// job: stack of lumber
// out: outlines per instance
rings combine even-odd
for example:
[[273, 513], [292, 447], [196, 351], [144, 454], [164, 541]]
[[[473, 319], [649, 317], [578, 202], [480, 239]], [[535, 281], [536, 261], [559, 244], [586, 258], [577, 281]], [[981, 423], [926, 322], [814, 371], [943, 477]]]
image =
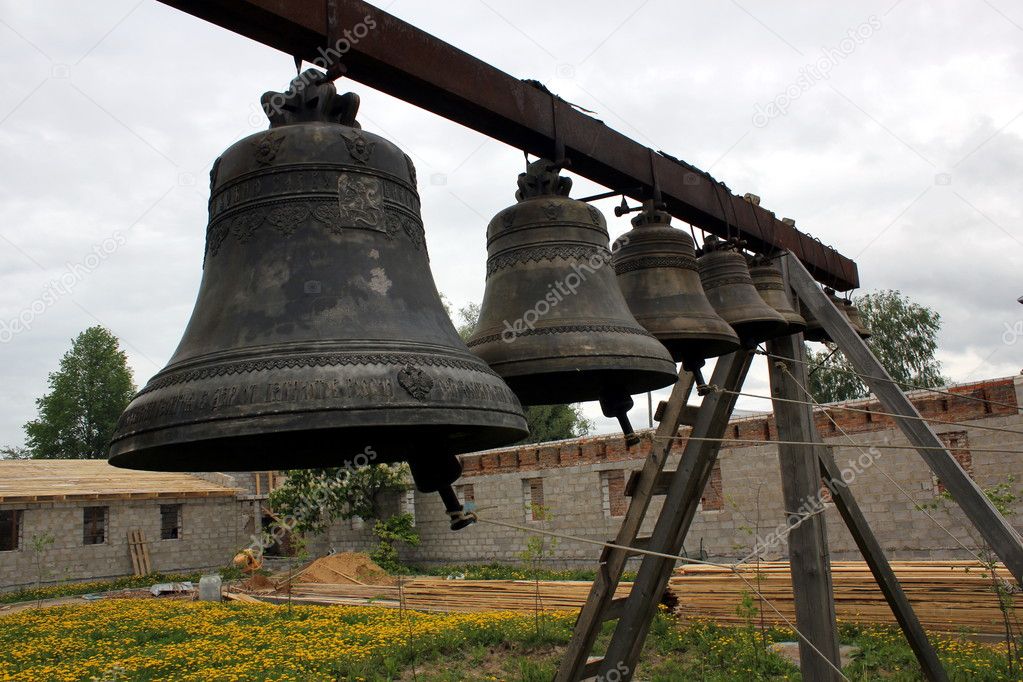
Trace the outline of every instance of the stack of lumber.
[[[998, 634], [1003, 632], [1003, 620], [991, 573], [985, 566], [973, 561], [899, 561], [890, 563], [924, 629], [937, 632], [956, 632], [965, 628], [982, 633]], [[754, 586], [790, 621], [795, 622], [792, 586], [788, 561], [739, 566], [738, 572], [749, 584], [728, 568], [703, 565], [686, 565], [676, 569], [668, 588], [678, 601], [677, 613], [683, 617], [708, 618], [720, 623], [739, 623], [744, 621], [735, 611], [746, 592], [759, 602], [750, 585]], [[831, 562], [837, 619], [859, 623], [897, 623], [865, 562]], [[767, 624], [784, 624], [780, 617], [765, 603], [760, 609]], [[1014, 585], [1011, 575], [1000, 563], [996, 569], [996, 576]], [[1023, 600], [1016, 598], [1016, 617], [1023, 617]]]
[[[466, 612], [505, 610], [531, 612], [537, 608], [537, 583], [532, 581], [500, 580], [447, 580], [436, 578], [421, 578], [403, 581], [401, 587], [345, 584], [317, 584], [295, 583], [292, 587], [292, 599], [332, 604], [369, 604], [395, 607], [399, 605], [399, 597], [403, 595], [405, 608], [425, 611]], [[543, 611], [579, 610], [586, 601], [591, 585], [589, 581], [539, 581], [539, 607]], [[627, 596], [632, 585], [628, 583], [622, 583], [615, 596]]]

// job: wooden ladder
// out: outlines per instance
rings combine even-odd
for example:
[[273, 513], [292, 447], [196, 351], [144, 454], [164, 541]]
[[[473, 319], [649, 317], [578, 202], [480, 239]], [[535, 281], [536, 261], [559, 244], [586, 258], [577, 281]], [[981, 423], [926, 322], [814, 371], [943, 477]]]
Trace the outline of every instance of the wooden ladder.
[[[631, 501], [614, 543], [620, 547], [605, 547], [600, 556], [597, 575], [586, 603], [581, 611], [566, 652], [555, 678], [556, 682], [575, 682], [601, 675], [606, 679], [629, 679], [636, 665], [631, 653], [620, 653], [628, 642], [637, 642], [640, 649], [648, 626], [676, 562], [672, 559], [646, 557], [629, 597], [613, 598], [628, 559], [636, 554], [625, 547], [678, 555], [721, 444], [693, 438], [722, 438], [735, 401], [734, 393], [709, 392], [698, 411], [686, 405], [695, 380], [690, 372], [683, 372], [663, 407], [651, 450], [641, 470], [630, 482]], [[745, 349], [718, 360], [711, 382], [735, 391], [740, 387], [750, 366], [753, 354]], [[665, 472], [664, 467], [683, 422], [693, 428], [676, 472]], [[654, 495], [667, 495], [652, 535], [640, 538], [639, 533]], [[604, 622], [619, 620], [608, 652], [602, 657], [590, 657]]]

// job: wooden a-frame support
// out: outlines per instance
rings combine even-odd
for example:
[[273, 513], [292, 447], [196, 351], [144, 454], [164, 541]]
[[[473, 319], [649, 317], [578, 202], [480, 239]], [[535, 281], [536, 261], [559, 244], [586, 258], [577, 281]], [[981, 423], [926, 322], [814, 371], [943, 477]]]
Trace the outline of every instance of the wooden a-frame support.
[[[811, 643], [800, 640], [800, 665], [805, 680], [841, 680], [834, 601], [824, 515], [817, 513], [822, 480], [829, 481], [832, 500], [870, 569], [928, 680], [942, 682], [948, 677], [828, 447], [823, 443], [814, 425], [812, 405], [805, 402], [808, 377], [802, 334], [769, 341], [771, 390], [779, 440], [819, 445], [778, 445], [786, 512], [799, 514], [802, 522], [789, 533], [788, 542], [796, 612], [796, 627]], [[753, 352], [744, 349], [718, 360], [706, 395], [691, 422], [692, 430], [675, 472], [662, 472], [680, 425], [691, 411], [686, 405], [694, 381], [691, 374], [683, 372], [663, 410], [648, 458], [632, 486], [632, 499], [614, 544], [679, 556], [717, 456], [734, 404], [750, 366]], [[968, 476], [851, 326], [847, 317], [830, 302], [801, 263], [789, 254], [783, 261], [787, 281], [889, 412], [900, 415], [895, 421], [1014, 576], [1023, 585], [1023, 541]], [[598, 573], [554, 681], [631, 679], [659, 601], [677, 560], [645, 554], [629, 597], [613, 599], [628, 558], [636, 553], [607, 547], [600, 556]], [[654, 494], [667, 495], [650, 538], [638, 538], [639, 530]], [[590, 657], [604, 621], [618, 620], [604, 656]], [[664, 478], [671, 479], [665, 493]]]

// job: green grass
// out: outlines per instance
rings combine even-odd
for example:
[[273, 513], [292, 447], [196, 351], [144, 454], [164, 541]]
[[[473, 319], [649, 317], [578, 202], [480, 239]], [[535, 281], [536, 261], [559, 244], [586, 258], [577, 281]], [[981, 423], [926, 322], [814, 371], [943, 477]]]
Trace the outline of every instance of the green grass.
[[[127, 576], [110, 580], [78, 582], [69, 582], [7, 592], [0, 592], [0, 604], [7, 604], [48, 599], [135, 588], [146, 588], [158, 583], [173, 582], [198, 582], [202, 574], [198, 573], [186, 574], [173, 574], [153, 573], [146, 576]], [[228, 567], [218, 571], [224, 580], [230, 580], [242, 577], [241, 571], [233, 567]]]

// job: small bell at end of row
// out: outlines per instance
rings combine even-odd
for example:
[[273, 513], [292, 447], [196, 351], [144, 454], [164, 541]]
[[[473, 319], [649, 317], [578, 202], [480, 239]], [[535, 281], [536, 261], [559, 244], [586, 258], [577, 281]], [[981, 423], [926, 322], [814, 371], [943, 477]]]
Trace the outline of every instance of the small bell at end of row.
[[732, 352], [739, 347], [739, 338], [729, 325], [717, 314], [704, 293], [695, 256], [695, 245], [689, 234], [672, 226], [667, 212], [655, 208], [653, 201], [648, 201], [641, 212], [632, 219], [633, 228], [617, 240], [612, 248], [614, 265], [620, 287], [631, 312], [639, 323], [665, 345], [676, 362], [682, 362], [687, 369], [698, 367], [704, 359]]
[[703, 287], [708, 299], [716, 311], [735, 331], [744, 345], [751, 347], [762, 341], [784, 334], [789, 324], [783, 316], [767, 304], [755, 288], [746, 259], [734, 243], [723, 241], [712, 235], [705, 240], [702, 254], [697, 260]]
[[849, 319], [852, 325], [860, 337], [865, 340], [871, 337], [872, 333], [866, 325], [861, 313], [851, 300], [843, 299], [842, 302], [843, 306], [843, 310]]
[[487, 227], [488, 256], [486, 285], [477, 326], [467, 346], [499, 374], [525, 405], [569, 403], [601, 400], [606, 405], [625, 405], [624, 397], [670, 385], [678, 378], [670, 354], [631, 314], [614, 275], [605, 219], [594, 206], [568, 197], [572, 180], [560, 176], [556, 167], [548, 160], [533, 161], [518, 178], [517, 203], [499, 212]]
[[774, 260], [763, 256], [756, 256], [750, 262], [749, 271], [755, 287], [764, 301], [784, 318], [787, 324], [785, 334], [793, 334], [803, 331], [807, 325], [806, 321], [794, 308], [785, 285], [782, 273]]
[[[857, 334], [863, 339], [868, 339], [872, 334], [865, 324], [857, 307], [849, 300], [839, 298], [833, 289], [825, 287], [824, 292], [831, 303], [840, 311], [846, 315]], [[807, 320], [807, 327], [803, 334], [806, 341], [822, 343], [832, 343], [833, 340], [806, 305], [800, 305], [801, 315]]]

